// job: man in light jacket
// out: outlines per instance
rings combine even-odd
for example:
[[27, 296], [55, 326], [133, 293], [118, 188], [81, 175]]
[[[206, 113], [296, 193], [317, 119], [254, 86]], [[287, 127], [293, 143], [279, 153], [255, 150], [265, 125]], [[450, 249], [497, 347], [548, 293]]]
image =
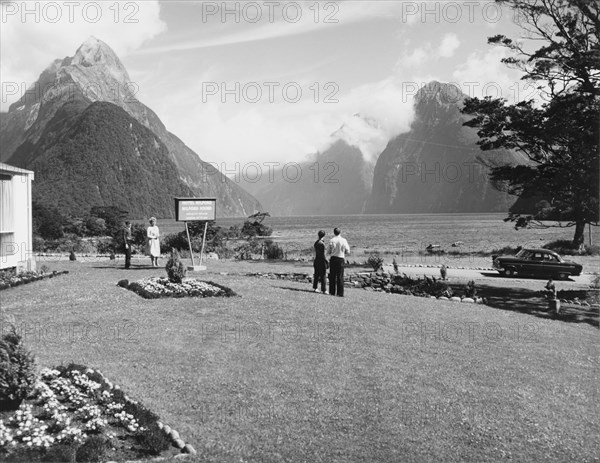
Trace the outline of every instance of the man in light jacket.
[[341, 236], [340, 229], [336, 227], [334, 230], [334, 237], [329, 241], [328, 250], [328, 254], [330, 258], [329, 293], [340, 297], [344, 297], [344, 266], [346, 258], [346, 254], [350, 254], [350, 248], [346, 239]]

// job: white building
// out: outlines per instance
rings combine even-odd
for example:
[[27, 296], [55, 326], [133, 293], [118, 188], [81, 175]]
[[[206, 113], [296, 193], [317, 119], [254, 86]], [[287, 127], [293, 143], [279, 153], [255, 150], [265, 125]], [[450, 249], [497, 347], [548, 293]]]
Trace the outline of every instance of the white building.
[[18, 271], [35, 270], [35, 256], [33, 252], [32, 233], [32, 182], [35, 174], [31, 171], [0, 163], [0, 269], [17, 267]]

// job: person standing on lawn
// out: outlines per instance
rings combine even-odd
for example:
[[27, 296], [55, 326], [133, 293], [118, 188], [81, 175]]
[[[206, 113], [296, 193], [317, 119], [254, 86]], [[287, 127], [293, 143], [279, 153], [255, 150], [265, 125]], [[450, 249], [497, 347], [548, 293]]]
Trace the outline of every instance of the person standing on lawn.
[[[321, 292], [328, 295], [326, 288], [326, 272], [329, 265], [325, 255], [325, 244], [323, 239], [326, 234], [322, 229], [318, 233], [318, 240], [314, 243], [315, 257], [313, 264], [314, 268], [313, 289], [316, 292]], [[321, 285], [321, 290], [318, 289], [319, 282]]]
[[153, 268], [154, 267], [158, 267], [158, 258], [160, 255], [159, 229], [156, 225], [156, 218], [152, 216], [149, 220], [150, 225], [147, 229], [147, 235], [148, 243], [147, 248], [148, 254], [151, 258]]
[[329, 294], [344, 297], [344, 267], [346, 254], [350, 254], [350, 248], [346, 239], [342, 237], [340, 229], [336, 227], [334, 230], [334, 237], [329, 241], [328, 250], [328, 255], [331, 255], [330, 263]]
[[125, 252], [125, 269], [129, 269], [131, 264], [132, 249], [133, 237], [131, 225], [130, 221], [126, 221], [123, 230], [123, 237]]

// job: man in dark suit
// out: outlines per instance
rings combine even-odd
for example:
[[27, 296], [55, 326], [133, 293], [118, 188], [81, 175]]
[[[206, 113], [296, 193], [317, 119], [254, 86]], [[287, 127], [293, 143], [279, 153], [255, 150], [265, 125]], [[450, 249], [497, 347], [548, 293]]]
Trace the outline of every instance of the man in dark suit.
[[125, 252], [125, 269], [129, 269], [131, 264], [132, 247], [133, 239], [131, 224], [129, 221], [126, 221], [123, 230], [123, 237]]

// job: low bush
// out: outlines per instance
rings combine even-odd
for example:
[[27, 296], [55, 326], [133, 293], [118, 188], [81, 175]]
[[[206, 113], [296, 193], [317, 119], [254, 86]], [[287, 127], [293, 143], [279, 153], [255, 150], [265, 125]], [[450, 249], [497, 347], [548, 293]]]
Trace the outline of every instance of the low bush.
[[181, 283], [186, 276], [187, 268], [181, 260], [179, 253], [176, 249], [172, 248], [170, 257], [166, 265], [166, 270], [170, 283]]
[[376, 271], [380, 270], [383, 266], [384, 260], [379, 254], [380, 253], [372, 253], [367, 259], [367, 264], [371, 266], [372, 267], [374, 271]]
[[391, 292], [409, 295], [420, 296], [450, 297], [453, 296], [453, 290], [445, 283], [433, 277], [427, 277], [415, 279], [408, 277], [405, 273], [401, 276], [396, 276], [392, 278], [392, 287]]
[[475, 298], [477, 291], [475, 284], [473, 280], [470, 280], [464, 287], [464, 297], [471, 298]]
[[8, 409], [17, 408], [21, 401], [27, 398], [33, 390], [36, 381], [35, 362], [34, 356], [23, 345], [21, 336], [17, 334], [15, 327], [11, 326], [8, 332], [1, 337], [0, 342], [0, 403], [4, 403], [3, 407]]
[[264, 249], [264, 257], [267, 259], [280, 260], [284, 258], [284, 250], [276, 243], [271, 240], [265, 240], [264, 245], [263, 243]]
[[584, 245], [582, 249], [575, 247], [574, 248], [571, 240], [554, 240], [543, 245], [543, 248], [552, 250], [556, 252], [561, 255], [600, 255], [600, 246], [596, 245]]
[[77, 448], [75, 455], [76, 462], [94, 463], [99, 462], [106, 461], [106, 456], [110, 447], [110, 443], [107, 438], [101, 435], [93, 435], [88, 437], [84, 443]]

